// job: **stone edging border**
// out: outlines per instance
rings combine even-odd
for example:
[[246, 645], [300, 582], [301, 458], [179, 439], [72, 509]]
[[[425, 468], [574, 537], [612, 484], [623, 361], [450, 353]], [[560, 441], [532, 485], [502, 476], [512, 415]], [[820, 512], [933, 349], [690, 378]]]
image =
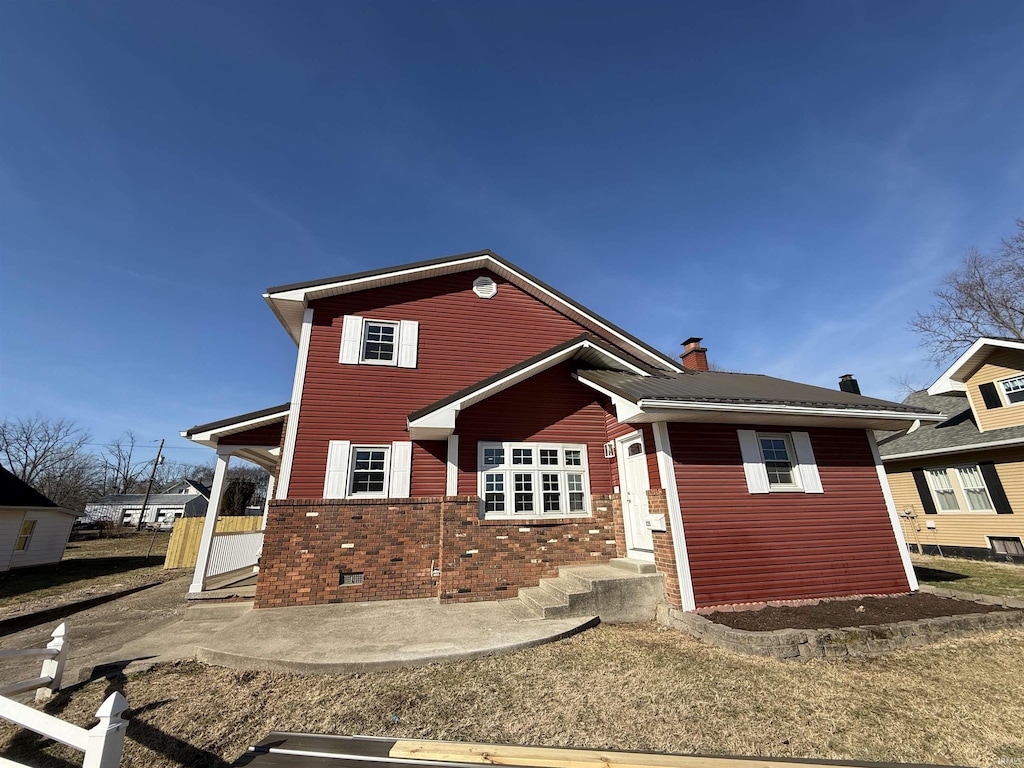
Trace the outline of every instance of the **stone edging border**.
[[684, 631], [712, 645], [735, 652], [787, 661], [804, 661], [812, 659], [874, 656], [900, 649], [921, 646], [938, 640], [1011, 627], [1024, 627], [1024, 600], [986, 595], [981, 595], [922, 585], [921, 591], [940, 596], [1006, 607], [1005, 611], [924, 619], [860, 627], [832, 629], [785, 629], [773, 631], [746, 631], [715, 623], [698, 614], [680, 611], [663, 603], [659, 606], [657, 619], [661, 624]]

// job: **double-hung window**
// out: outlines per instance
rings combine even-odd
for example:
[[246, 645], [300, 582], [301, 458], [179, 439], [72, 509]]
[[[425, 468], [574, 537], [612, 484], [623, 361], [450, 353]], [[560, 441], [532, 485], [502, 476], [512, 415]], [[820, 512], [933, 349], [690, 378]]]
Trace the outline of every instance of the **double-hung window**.
[[590, 514], [588, 472], [586, 446], [576, 444], [506, 443], [480, 442], [478, 448], [479, 490], [484, 517], [558, 517], [586, 515]]
[[386, 447], [372, 447], [356, 446], [352, 448], [351, 467], [350, 496], [357, 496], [364, 495], [371, 496], [387, 496], [388, 478], [388, 462], [390, 449]]
[[1008, 404], [1017, 404], [1024, 403], [1024, 375], [1020, 375], [999, 382], [1002, 389], [1004, 398]]
[[824, 493], [809, 433], [800, 431], [771, 433], [740, 429], [737, 434], [748, 492], [752, 494], [764, 494], [780, 492]]
[[964, 511], [990, 513], [996, 513], [994, 504], [981, 468], [978, 464], [974, 464], [948, 468], [931, 468], [924, 471], [938, 512], [960, 512]]
[[797, 490], [801, 489], [794, 459], [795, 455], [790, 436], [785, 434], [758, 434], [758, 441], [760, 450], [769, 482], [769, 487], [773, 490]]
[[36, 520], [27, 520], [22, 523], [15, 545], [14, 551], [19, 552], [27, 550], [31, 540], [36, 524]]

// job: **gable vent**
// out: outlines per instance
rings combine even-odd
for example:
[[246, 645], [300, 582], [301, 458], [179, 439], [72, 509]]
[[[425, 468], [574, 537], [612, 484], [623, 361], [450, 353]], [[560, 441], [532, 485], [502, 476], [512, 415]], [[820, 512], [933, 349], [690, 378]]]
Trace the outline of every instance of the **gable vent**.
[[473, 290], [476, 295], [481, 298], [488, 299], [497, 294], [497, 286], [495, 282], [492, 278], [482, 276], [477, 278], [473, 282]]

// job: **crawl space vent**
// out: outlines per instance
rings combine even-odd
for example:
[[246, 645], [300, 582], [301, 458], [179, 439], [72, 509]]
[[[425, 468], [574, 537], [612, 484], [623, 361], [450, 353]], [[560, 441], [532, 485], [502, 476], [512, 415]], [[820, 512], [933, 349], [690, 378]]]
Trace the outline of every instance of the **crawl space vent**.
[[364, 573], [345, 573], [340, 575], [339, 586], [353, 585], [361, 585], [364, 581]]
[[497, 294], [497, 286], [495, 282], [492, 278], [482, 276], [477, 278], [473, 282], [473, 290], [476, 295], [481, 298], [488, 299]]

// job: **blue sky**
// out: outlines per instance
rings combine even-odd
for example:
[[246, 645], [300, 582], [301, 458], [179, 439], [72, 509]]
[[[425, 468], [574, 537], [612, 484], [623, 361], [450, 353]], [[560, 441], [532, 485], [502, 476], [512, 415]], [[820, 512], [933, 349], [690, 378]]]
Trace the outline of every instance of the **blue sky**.
[[265, 287], [489, 247], [663, 350], [675, 353], [686, 336], [703, 336], [711, 358], [728, 369], [767, 373], [832, 387], [841, 373], [855, 373], [867, 395], [896, 397], [898, 376], [925, 383], [936, 375], [906, 324], [971, 245], [990, 251], [1024, 213], [1024, 8], [1021, 2], [426, 2], [15, 2], [0, 6], [0, 416], [63, 415], [89, 428], [101, 443], [130, 428], [148, 441], [167, 436], [172, 459], [208, 459], [176, 434], [185, 427], [288, 400], [296, 349], [259, 296]]

